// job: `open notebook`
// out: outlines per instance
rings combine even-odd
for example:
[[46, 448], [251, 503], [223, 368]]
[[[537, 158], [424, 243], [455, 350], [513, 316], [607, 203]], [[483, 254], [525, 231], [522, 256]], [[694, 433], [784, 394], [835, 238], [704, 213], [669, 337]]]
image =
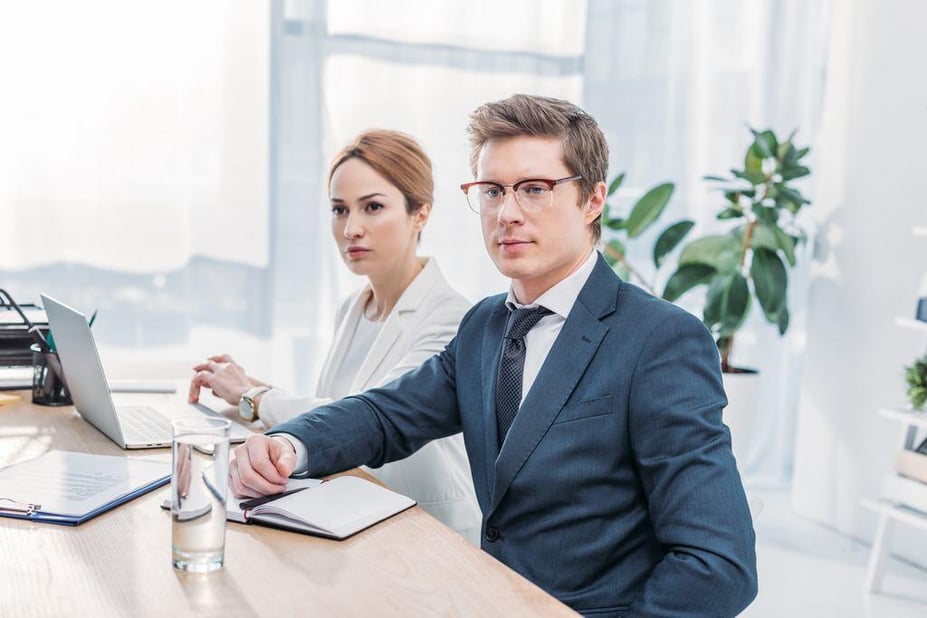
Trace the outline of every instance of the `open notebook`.
[[316, 479], [292, 479], [288, 485], [287, 492], [274, 499], [254, 507], [242, 509], [240, 505], [248, 502], [230, 496], [227, 505], [227, 519], [243, 523], [256, 523], [341, 540], [415, 505], [415, 500], [355, 476], [342, 476], [328, 481], [320, 481]]
[[[259, 524], [334, 539], [344, 539], [415, 505], [414, 500], [378, 485], [357, 477], [344, 476], [326, 481], [308, 478], [290, 480], [284, 493], [251, 500], [235, 497], [229, 493], [226, 505], [226, 518], [230, 521], [247, 524]], [[191, 511], [187, 516], [198, 516], [208, 512], [208, 504], [204, 512]], [[166, 499], [161, 507], [170, 510], [170, 499]], [[261, 503], [249, 508], [248, 502]]]

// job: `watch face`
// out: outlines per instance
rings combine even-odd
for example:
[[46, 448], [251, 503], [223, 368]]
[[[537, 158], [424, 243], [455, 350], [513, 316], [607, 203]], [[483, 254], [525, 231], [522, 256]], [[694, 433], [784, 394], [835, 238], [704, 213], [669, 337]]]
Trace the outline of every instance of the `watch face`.
[[254, 416], [254, 412], [252, 400], [248, 398], [243, 396], [239, 402], [239, 413], [242, 418], [247, 421], [252, 421]]

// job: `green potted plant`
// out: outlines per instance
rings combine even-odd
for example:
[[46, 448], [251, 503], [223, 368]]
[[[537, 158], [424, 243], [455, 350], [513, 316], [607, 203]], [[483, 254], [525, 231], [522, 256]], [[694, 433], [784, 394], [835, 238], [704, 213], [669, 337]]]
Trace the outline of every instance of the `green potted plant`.
[[[649, 281], [627, 261], [626, 243], [638, 237], [660, 218], [673, 192], [672, 183], [664, 183], [648, 191], [631, 209], [627, 217], [616, 216], [615, 209], [608, 205], [603, 216], [604, 255], [623, 278], [635, 280], [656, 294], [658, 280], [669, 256], [684, 242], [663, 289], [662, 297], [674, 303], [693, 289], [705, 287], [701, 318], [715, 337], [729, 401], [724, 417], [732, 432], [735, 454], [739, 461], [744, 461], [750, 441], [756, 380], [745, 379], [756, 371], [735, 367], [731, 361], [735, 336], [744, 324], [753, 306], [758, 303], [766, 320], [776, 327], [780, 335], [786, 334], [790, 319], [787, 298], [789, 269], [797, 264], [796, 250], [806, 237], [795, 218], [809, 202], [793, 184], [797, 179], [810, 175], [810, 169], [802, 163], [810, 148], [793, 145], [794, 132], [782, 142], [771, 130], [758, 131], [751, 129], [753, 139], [746, 151], [742, 169], [731, 169], [732, 178], [706, 176], [705, 180], [720, 183], [723, 196], [716, 218], [727, 224], [727, 229], [686, 240], [695, 223], [690, 220], [681, 220], [666, 227], [655, 240], [652, 251], [655, 276]], [[610, 198], [625, 179], [623, 173], [612, 181], [608, 193]], [[744, 376], [735, 381], [733, 375]]]
[[906, 394], [909, 402], [914, 410], [922, 411], [927, 400], [927, 354], [914, 361], [912, 365], [905, 367], [904, 375], [907, 388]]
[[758, 303], [766, 320], [777, 327], [780, 336], [788, 330], [790, 316], [787, 300], [788, 268], [796, 266], [796, 248], [806, 237], [795, 219], [803, 207], [810, 203], [792, 183], [811, 173], [801, 160], [810, 152], [808, 147], [796, 148], [793, 143], [794, 132], [783, 142], [770, 129], [760, 132], [751, 129], [754, 139], [745, 152], [743, 169], [731, 169], [732, 179], [707, 175], [706, 180], [722, 183], [723, 199], [716, 219], [731, 223], [726, 231], [706, 235], [687, 242], [681, 249], [675, 271], [670, 275], [663, 292], [664, 299], [675, 301], [691, 290], [700, 286], [707, 287], [701, 317], [715, 337], [721, 357], [722, 370], [727, 373], [742, 371], [730, 363], [735, 337], [747, 318], [753, 305]]

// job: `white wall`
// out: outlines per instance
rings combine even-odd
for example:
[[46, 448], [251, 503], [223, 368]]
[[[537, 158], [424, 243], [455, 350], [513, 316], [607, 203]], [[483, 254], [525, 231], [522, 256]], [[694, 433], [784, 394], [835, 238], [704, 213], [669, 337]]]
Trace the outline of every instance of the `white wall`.
[[[818, 219], [814, 279], [812, 284], [794, 470], [793, 503], [796, 512], [860, 538], [872, 540], [876, 517], [859, 506], [859, 499], [878, 496], [882, 477], [889, 472], [898, 443], [899, 425], [876, 415], [879, 407], [904, 405], [902, 368], [925, 350], [927, 334], [894, 326], [894, 316], [913, 317], [921, 277], [927, 270], [927, 239], [912, 236], [913, 225], [927, 225], [927, 201], [922, 190], [927, 174], [927, 45], [923, 25], [927, 19], [927, 2], [912, 0], [885, 3], [874, 0], [835, 2], [822, 141], [816, 150], [818, 190], [813, 211]], [[910, 559], [926, 565], [924, 533], [900, 524], [896, 529], [894, 550]]]

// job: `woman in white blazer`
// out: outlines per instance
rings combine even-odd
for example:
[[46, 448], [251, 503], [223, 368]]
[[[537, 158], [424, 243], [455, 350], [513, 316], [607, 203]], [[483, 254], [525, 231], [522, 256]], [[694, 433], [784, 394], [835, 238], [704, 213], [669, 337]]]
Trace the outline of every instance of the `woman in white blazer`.
[[[297, 396], [251, 377], [227, 355], [214, 356], [196, 367], [190, 390], [190, 402], [197, 401], [200, 388], [210, 388], [218, 396], [239, 407], [242, 417], [269, 427], [328, 402], [393, 380], [442, 350], [456, 332], [459, 322], [471, 304], [449, 286], [434, 259], [416, 256], [417, 240], [430, 214], [433, 186], [430, 160], [415, 140], [401, 133], [380, 130], [364, 132], [335, 156], [330, 169], [329, 180], [333, 236], [348, 269], [369, 279], [367, 285], [344, 302], [338, 310], [335, 335], [313, 397]], [[474, 491], [462, 434], [430, 443], [406, 459], [368, 471], [396, 491], [412, 497], [424, 509], [478, 546], [481, 518]]]

